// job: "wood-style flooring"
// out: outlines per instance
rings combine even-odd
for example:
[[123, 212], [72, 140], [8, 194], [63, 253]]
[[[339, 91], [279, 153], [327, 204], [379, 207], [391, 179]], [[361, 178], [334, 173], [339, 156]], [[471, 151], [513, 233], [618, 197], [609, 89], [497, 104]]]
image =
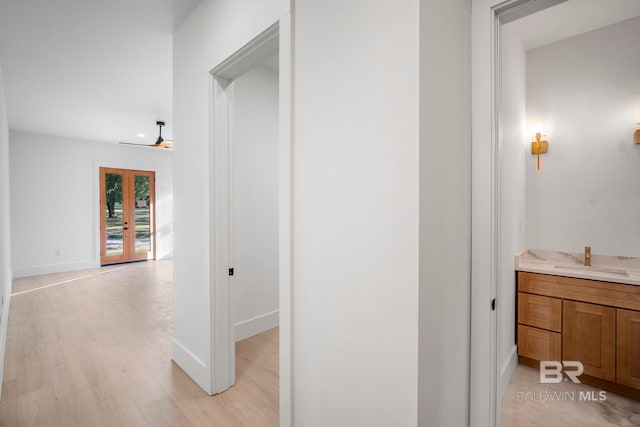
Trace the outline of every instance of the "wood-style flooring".
[[216, 396], [208, 396], [171, 359], [171, 341], [173, 329], [172, 261], [127, 264], [89, 270], [16, 279], [13, 285], [10, 309], [2, 395], [0, 401], [0, 426], [86, 426], [212, 426], [255, 427], [278, 426], [278, 330], [274, 329], [237, 343], [237, 384], [228, 391]]
[[[601, 396], [600, 390], [585, 384], [575, 384], [570, 381], [553, 384], [540, 384], [539, 371], [522, 365], [518, 365], [502, 402], [502, 427], [533, 427], [537, 426], [548, 427], [607, 427], [640, 426], [640, 402], [608, 392]], [[599, 400], [603, 396], [607, 400]]]

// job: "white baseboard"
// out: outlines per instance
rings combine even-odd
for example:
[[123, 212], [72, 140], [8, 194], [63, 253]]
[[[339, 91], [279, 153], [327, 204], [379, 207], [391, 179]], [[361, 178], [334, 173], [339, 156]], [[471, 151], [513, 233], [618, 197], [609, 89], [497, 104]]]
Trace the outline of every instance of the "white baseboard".
[[235, 328], [235, 341], [237, 342], [276, 327], [279, 325], [279, 310], [275, 311], [236, 323]]
[[498, 393], [499, 398], [502, 399], [507, 390], [514, 372], [516, 368], [518, 363], [517, 347], [518, 346], [514, 345], [501, 369], [500, 377], [500, 381]]
[[205, 363], [188, 350], [186, 347], [174, 339], [172, 339], [172, 360], [186, 372], [204, 391], [211, 395], [212, 391], [211, 377], [210, 372]]
[[26, 277], [44, 274], [66, 272], [100, 267], [99, 262], [92, 260], [90, 261], [86, 261], [64, 264], [55, 264], [38, 266], [18, 268], [13, 269], [14, 278]]

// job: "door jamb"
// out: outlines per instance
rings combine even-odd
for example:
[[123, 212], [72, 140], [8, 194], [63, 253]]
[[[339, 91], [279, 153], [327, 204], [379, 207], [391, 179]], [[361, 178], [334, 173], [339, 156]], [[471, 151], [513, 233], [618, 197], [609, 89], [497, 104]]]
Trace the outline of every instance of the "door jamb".
[[292, 21], [291, 14], [287, 14], [210, 71], [210, 156], [209, 160], [210, 182], [210, 251], [212, 259], [210, 264], [211, 310], [210, 314], [211, 330], [211, 375], [212, 393], [220, 393], [232, 386], [235, 381], [235, 346], [233, 317], [233, 291], [228, 274], [230, 258], [230, 240], [229, 235], [231, 202], [229, 193], [230, 175], [230, 104], [232, 100], [232, 91], [228, 91], [231, 81], [260, 61], [279, 51], [279, 138], [278, 147], [279, 267], [279, 334], [280, 426], [291, 426], [291, 335], [292, 223], [291, 219], [292, 195]]
[[[498, 310], [501, 306], [499, 287], [500, 250], [499, 205], [500, 201], [499, 182], [500, 156], [498, 142], [499, 121], [500, 59], [500, 30], [501, 24], [558, 4], [567, 0], [506, 0], [502, 2], [490, 2], [487, 16], [484, 10], [478, 14], [479, 26], [489, 33], [489, 44], [478, 41], [480, 48], [473, 52], [472, 73], [476, 87], [471, 90], [475, 98], [472, 102], [472, 160], [472, 175], [474, 184], [472, 190], [472, 265], [471, 335], [470, 425], [484, 425], [495, 426], [500, 418], [498, 389], [500, 370], [498, 353], [501, 340], [497, 326], [497, 312], [490, 309], [492, 299], [496, 298]], [[482, 121], [487, 119], [488, 110], [491, 124], [487, 126]], [[487, 73], [485, 58], [489, 58], [489, 69]], [[481, 62], [474, 58], [483, 58]], [[491, 393], [486, 393], [488, 387]]]

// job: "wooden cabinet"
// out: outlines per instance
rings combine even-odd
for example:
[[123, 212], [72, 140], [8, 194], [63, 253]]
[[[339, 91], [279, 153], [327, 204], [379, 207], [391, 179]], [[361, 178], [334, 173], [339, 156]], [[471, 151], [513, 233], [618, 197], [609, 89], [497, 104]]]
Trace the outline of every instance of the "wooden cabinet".
[[534, 367], [541, 361], [580, 361], [585, 366], [580, 381], [635, 398], [640, 400], [640, 286], [564, 277], [536, 273], [518, 272], [517, 315], [517, 343], [520, 362]]
[[636, 388], [640, 388], [640, 312], [621, 309], [617, 309], [617, 358], [616, 377], [618, 383]]
[[584, 374], [611, 381], [615, 381], [615, 338], [616, 308], [565, 300], [563, 304], [562, 351], [563, 360], [583, 362]]

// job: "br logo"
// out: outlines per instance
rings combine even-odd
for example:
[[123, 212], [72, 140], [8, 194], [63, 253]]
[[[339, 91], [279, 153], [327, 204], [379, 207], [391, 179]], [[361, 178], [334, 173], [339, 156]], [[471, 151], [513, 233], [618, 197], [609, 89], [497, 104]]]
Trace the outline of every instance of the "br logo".
[[584, 371], [584, 367], [582, 363], [578, 361], [563, 361], [562, 363], [557, 361], [540, 361], [540, 383], [560, 383], [563, 379], [563, 366], [564, 368], [564, 373], [575, 383], [582, 383], [578, 378]]

